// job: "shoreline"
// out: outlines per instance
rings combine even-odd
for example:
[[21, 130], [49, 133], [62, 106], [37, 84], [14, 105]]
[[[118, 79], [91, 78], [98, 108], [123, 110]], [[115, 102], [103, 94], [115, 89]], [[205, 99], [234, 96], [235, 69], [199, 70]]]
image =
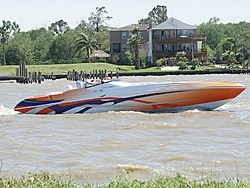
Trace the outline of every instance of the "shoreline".
[[[250, 70], [238, 70], [220, 69], [215, 69], [197, 70], [188, 70], [182, 71], [175, 68], [177, 67], [173, 67], [171, 71], [168, 67], [168, 70], [164, 69], [166, 71], [160, 71], [142, 72], [118, 72], [118, 76], [156, 76], [175, 75], [194, 75], [213, 74], [249, 74], [250, 72]], [[68, 78], [67, 74], [55, 74], [51, 75], [41, 75], [46, 79], [57, 79]], [[113, 74], [114, 77], [117, 75]]]

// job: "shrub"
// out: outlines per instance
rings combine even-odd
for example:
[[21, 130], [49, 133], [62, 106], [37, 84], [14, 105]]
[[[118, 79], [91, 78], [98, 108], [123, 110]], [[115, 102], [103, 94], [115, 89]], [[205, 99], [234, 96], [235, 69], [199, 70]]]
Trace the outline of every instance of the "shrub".
[[187, 69], [187, 65], [186, 62], [180, 61], [176, 64], [179, 66], [179, 70], [180, 70], [184, 71], [182, 70]]

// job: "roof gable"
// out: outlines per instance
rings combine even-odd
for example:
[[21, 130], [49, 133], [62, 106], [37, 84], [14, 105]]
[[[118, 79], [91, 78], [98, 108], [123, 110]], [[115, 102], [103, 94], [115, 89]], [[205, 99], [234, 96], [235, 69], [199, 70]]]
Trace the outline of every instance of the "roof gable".
[[143, 31], [141, 30], [146, 30], [150, 27], [149, 26], [148, 24], [132, 24], [130, 25], [124, 26], [119, 28], [113, 29], [111, 30], [114, 31], [130, 31], [134, 29], [135, 27], [139, 28], [139, 30]]
[[197, 29], [197, 26], [193, 26], [180, 21], [172, 17], [171, 18], [152, 28], [152, 30], [168, 29]]

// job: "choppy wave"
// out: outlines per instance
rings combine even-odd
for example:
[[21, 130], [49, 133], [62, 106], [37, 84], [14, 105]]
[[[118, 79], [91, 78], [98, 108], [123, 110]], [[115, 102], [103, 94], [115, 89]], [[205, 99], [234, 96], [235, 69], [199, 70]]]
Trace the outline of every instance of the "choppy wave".
[[147, 170], [150, 168], [148, 166], [134, 165], [119, 165], [115, 167], [117, 169], [121, 169], [127, 171], [138, 171], [143, 170]]
[[13, 110], [15, 109], [6, 108], [2, 105], [0, 103], [0, 116], [7, 115], [15, 115], [19, 113]]

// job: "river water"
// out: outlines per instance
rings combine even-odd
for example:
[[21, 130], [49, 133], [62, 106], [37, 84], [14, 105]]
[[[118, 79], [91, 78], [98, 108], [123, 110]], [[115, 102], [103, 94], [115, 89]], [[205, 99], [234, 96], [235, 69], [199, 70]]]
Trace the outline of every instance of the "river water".
[[135, 112], [111, 112], [92, 114], [62, 115], [22, 115], [12, 111], [15, 104], [27, 97], [65, 90], [67, 85], [73, 85], [76, 83], [64, 79], [52, 81], [47, 79], [41, 84], [21, 84], [5, 82], [0, 82], [0, 157], [1, 161], [0, 168], [0, 176], [17, 176], [27, 172], [48, 171], [58, 175], [68, 174], [74, 180], [85, 183], [98, 184], [106, 183], [116, 175], [121, 174], [131, 179], [145, 180], [154, 178], [159, 175], [173, 175], [180, 173], [190, 178], [208, 177], [218, 180], [237, 178], [248, 179], [250, 174], [250, 101], [249, 97], [250, 75], [231, 75], [221, 74], [219, 75], [166, 76], [128, 77], [121, 77], [125, 81], [135, 82], [146, 81], [181, 81], [185, 80], [204, 81], [228, 81], [240, 83], [246, 85], [247, 89], [235, 99], [214, 111], [203, 111], [195, 110], [177, 113], [163, 113], [151, 114]]

